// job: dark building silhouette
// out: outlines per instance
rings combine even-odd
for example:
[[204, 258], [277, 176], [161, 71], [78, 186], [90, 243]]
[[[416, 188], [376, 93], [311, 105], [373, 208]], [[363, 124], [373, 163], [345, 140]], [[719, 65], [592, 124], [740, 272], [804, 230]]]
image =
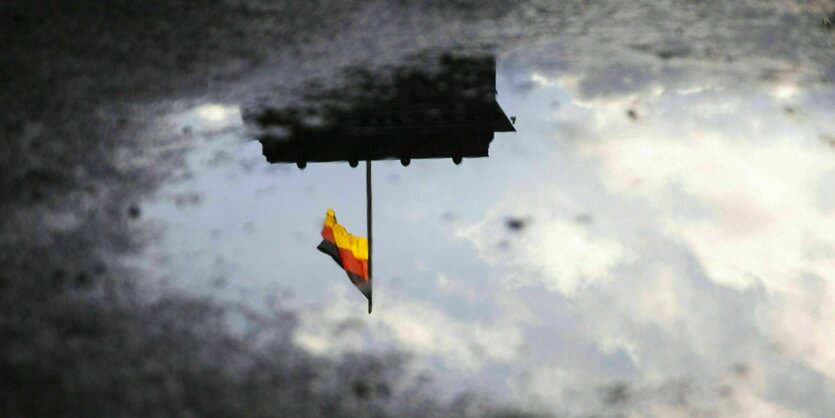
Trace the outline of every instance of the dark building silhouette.
[[408, 165], [411, 159], [430, 158], [452, 158], [457, 165], [463, 158], [486, 157], [495, 132], [516, 131], [496, 100], [496, 73], [494, 57], [460, 57], [444, 56], [423, 67], [400, 67], [384, 78], [357, 69], [344, 90], [314, 94], [313, 101], [321, 103], [315, 110], [298, 108], [262, 109], [244, 113], [245, 122], [255, 128], [257, 139], [262, 143], [264, 156], [271, 163], [295, 163], [302, 168], [309, 162], [348, 161], [353, 167], [361, 160], [399, 159], [403, 165]]

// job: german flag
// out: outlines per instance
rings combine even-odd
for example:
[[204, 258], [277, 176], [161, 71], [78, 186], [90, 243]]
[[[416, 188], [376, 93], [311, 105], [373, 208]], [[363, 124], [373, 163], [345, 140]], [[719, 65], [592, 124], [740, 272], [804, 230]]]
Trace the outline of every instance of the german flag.
[[332, 257], [340, 267], [344, 269], [352, 283], [361, 291], [369, 301], [369, 310], [371, 298], [371, 284], [369, 274], [369, 265], [368, 261], [369, 253], [368, 242], [366, 238], [352, 235], [341, 225], [337, 223], [334, 211], [328, 208], [321, 234], [323, 238], [317, 249]]

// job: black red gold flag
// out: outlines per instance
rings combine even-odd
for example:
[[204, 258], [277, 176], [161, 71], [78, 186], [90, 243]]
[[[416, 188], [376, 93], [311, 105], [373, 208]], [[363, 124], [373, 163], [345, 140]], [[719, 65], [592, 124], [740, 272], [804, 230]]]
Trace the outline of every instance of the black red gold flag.
[[345, 270], [350, 280], [363, 294], [370, 302], [371, 294], [371, 285], [369, 273], [369, 246], [366, 238], [350, 234], [343, 226], [337, 223], [334, 211], [328, 208], [321, 234], [323, 239], [317, 248], [334, 259], [339, 266]]

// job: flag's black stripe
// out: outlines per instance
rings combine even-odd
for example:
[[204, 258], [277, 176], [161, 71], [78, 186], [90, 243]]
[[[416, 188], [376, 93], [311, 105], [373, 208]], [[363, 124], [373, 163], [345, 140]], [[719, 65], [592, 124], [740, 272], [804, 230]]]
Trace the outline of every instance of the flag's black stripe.
[[370, 283], [360, 276], [350, 272], [346, 271], [348, 277], [351, 281], [361, 292], [367, 298], [369, 298], [371, 293], [371, 288]]
[[344, 268], [342, 264], [337, 245], [334, 243], [327, 240], [323, 240], [317, 247], [317, 249], [326, 254], [332, 257], [337, 264], [340, 268]]

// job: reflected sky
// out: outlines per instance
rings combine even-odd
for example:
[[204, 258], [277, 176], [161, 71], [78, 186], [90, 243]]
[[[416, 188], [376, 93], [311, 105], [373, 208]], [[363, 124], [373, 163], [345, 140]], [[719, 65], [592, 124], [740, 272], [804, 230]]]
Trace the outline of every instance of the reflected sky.
[[314, 352], [329, 356], [352, 350], [403, 349], [416, 355], [416, 367], [433, 371], [441, 382], [486, 390], [501, 398], [568, 415], [621, 411], [660, 416], [824, 416], [835, 409], [835, 274], [835, 88], [831, 82], [833, 51], [815, 50], [821, 67], [801, 67], [754, 53], [739, 65], [701, 61], [697, 56], [710, 53], [697, 41], [634, 40], [634, 47], [601, 60], [605, 45], [591, 57], [576, 57], [583, 42], [511, 44], [498, 54], [497, 100], [508, 115], [517, 115], [516, 133], [496, 133], [488, 158], [466, 160], [458, 167], [449, 160], [415, 160], [406, 168], [396, 161], [374, 163], [374, 236], [375, 312], [368, 317], [363, 298], [331, 261], [315, 250], [325, 209], [333, 208], [347, 229], [359, 233], [365, 226], [364, 170], [341, 163], [309, 164], [303, 172], [292, 165], [268, 165], [244, 126], [236, 103], [209, 104], [171, 116], [172, 123], [195, 139], [182, 175], [142, 205], [145, 216], [161, 227], [161, 238], [139, 261], [161, 281], [189, 291], [254, 305], [279, 303], [297, 308], [302, 320], [295, 342]]
[[[0, 283], [3, 381], [12, 386], [0, 396], [29, 416], [87, 406], [128, 414], [146, 407], [212, 409], [218, 404], [257, 412], [288, 404], [265, 393], [288, 385], [283, 380], [243, 398], [231, 390], [214, 400], [215, 388], [241, 388], [294, 369], [295, 360], [277, 356], [263, 370], [244, 360], [263, 348], [219, 325], [221, 316], [251, 313], [234, 302], [286, 318], [298, 313], [294, 344], [320, 356], [399, 349], [415, 356], [411, 365], [442, 382], [436, 388], [448, 395], [476, 389], [496, 399], [561, 416], [835, 417], [835, 152], [835, 4], [830, 0], [632, 0], [472, 0], [430, 1], [272, 0], [127, 2], [9, 0], [0, 5], [0, 38], [9, 51], [0, 55], [0, 121], [5, 147], [0, 155]], [[321, 91], [365, 92], [349, 83], [357, 74], [384, 81], [394, 67], [412, 65], [421, 54], [495, 55], [497, 100], [518, 132], [496, 134], [488, 158], [415, 160], [406, 168], [396, 160], [374, 163], [376, 310], [367, 316], [365, 301], [330, 259], [316, 250], [325, 209], [332, 207], [348, 230], [361, 234], [365, 225], [365, 173], [344, 163], [268, 164], [245, 115], [251, 107], [314, 106]], [[291, 384], [326, 405], [335, 399], [347, 414], [370, 405], [366, 384], [343, 397], [337, 387], [356, 377], [351, 366], [320, 388], [316, 371], [331, 364], [301, 358], [313, 373]], [[420, 412], [435, 399], [398, 394], [378, 406]], [[193, 392], [181, 390], [219, 370], [224, 376]], [[289, 321], [276, 329], [282, 354]], [[180, 361], [204, 350], [213, 354], [194, 362]]]

